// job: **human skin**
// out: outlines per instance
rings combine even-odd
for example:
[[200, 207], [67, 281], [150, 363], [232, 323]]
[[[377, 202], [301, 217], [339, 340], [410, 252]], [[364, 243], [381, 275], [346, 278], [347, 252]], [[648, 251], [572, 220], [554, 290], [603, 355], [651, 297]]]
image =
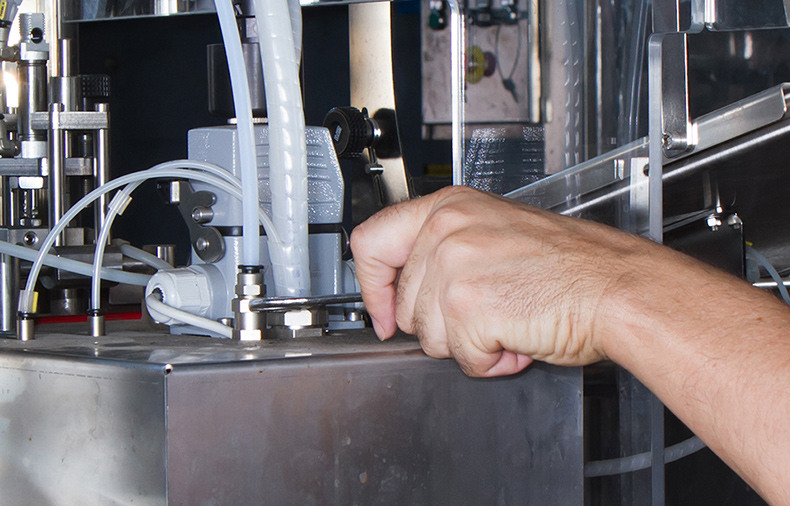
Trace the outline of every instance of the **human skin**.
[[703, 441], [772, 504], [790, 504], [790, 310], [774, 297], [728, 274], [655, 243], [595, 223], [557, 215], [465, 187], [453, 187], [384, 210], [356, 228], [350, 239], [362, 294], [378, 337], [388, 339], [399, 329], [417, 335], [426, 354], [438, 358], [455, 358], [468, 375], [486, 377], [515, 374], [535, 360], [576, 367], [608, 358], [626, 368], [656, 394]]

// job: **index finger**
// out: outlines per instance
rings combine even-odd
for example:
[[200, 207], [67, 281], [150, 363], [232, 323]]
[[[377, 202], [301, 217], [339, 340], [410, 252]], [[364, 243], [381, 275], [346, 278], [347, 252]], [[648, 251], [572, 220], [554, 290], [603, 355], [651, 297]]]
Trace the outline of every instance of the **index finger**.
[[432, 208], [435, 198], [428, 196], [405, 202], [386, 208], [355, 228], [350, 239], [357, 274], [366, 308], [371, 317], [376, 334], [383, 339], [391, 337], [398, 328], [395, 317], [396, 295], [396, 285], [399, 273], [409, 257], [421, 228]]

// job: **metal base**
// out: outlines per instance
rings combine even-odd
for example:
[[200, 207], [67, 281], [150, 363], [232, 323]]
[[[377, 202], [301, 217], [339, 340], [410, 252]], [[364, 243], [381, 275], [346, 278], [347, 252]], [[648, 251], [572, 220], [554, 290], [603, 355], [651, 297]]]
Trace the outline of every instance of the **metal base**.
[[44, 327], [35, 342], [0, 341], [0, 458], [2, 502], [10, 504], [317, 504], [548, 504], [583, 504], [582, 387], [581, 371], [538, 365], [515, 377], [492, 380], [469, 379], [453, 362], [426, 358], [414, 339], [400, 338], [381, 344], [369, 330], [335, 334], [312, 340], [248, 342], [117, 330], [129, 324], [108, 321], [108, 336], [99, 341], [84, 335], [53, 333]]

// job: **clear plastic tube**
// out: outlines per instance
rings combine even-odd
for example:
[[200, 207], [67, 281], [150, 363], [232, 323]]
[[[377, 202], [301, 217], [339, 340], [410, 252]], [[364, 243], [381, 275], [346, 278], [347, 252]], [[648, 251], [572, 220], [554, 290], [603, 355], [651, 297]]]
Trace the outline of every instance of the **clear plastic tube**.
[[[177, 160], [163, 163], [149, 169], [119, 177], [95, 189], [81, 199], [69, 209], [52, 229], [42, 243], [39, 254], [31, 268], [25, 288], [20, 294], [19, 311], [27, 313], [32, 311], [33, 291], [43, 263], [43, 259], [54, 243], [55, 239], [79, 213], [102, 195], [127, 184], [148, 179], [166, 177], [181, 179], [191, 179], [213, 185], [223, 191], [240, 200], [242, 196], [238, 180], [218, 166], [208, 163], [189, 160]], [[270, 248], [276, 250], [281, 243], [278, 233], [270, 220], [258, 206], [258, 218], [266, 231], [269, 239]]]
[[280, 296], [310, 296], [310, 281], [308, 239], [307, 169], [303, 110], [291, 15], [297, 15], [296, 9], [290, 9], [286, 0], [254, 0], [263, 70], [269, 123], [269, 178], [272, 197], [272, 217], [283, 244], [283, 248], [270, 253], [273, 269], [276, 294]]
[[102, 226], [96, 244], [93, 263], [93, 270], [91, 282], [91, 303], [90, 308], [98, 311], [101, 307], [101, 279], [98, 275], [103, 263], [105, 248], [114, 219], [121, 214], [131, 200], [130, 195], [143, 181], [139, 181], [134, 183], [130, 183], [114, 196], [108, 207], [105, 221]]
[[260, 236], [256, 211], [259, 205], [257, 161], [249, 84], [240, 37], [231, 0], [215, 0], [215, 6], [223, 39], [228, 64], [238, 132], [242, 197], [242, 262], [246, 265], [260, 265]]
[[[48, 254], [44, 256], [43, 264], [52, 267], [66, 271], [86, 276], [92, 276], [92, 265], [87, 263], [63, 257]], [[102, 279], [119, 283], [140, 286], [146, 286], [151, 276], [144, 274], [127, 272], [114, 269], [104, 268], [100, 270]], [[0, 253], [6, 254], [24, 260], [34, 262], [39, 255], [39, 251], [29, 248], [4, 241], [0, 241]]]
[[182, 323], [206, 330], [220, 335], [225, 338], [232, 338], [232, 328], [213, 320], [200, 316], [192, 314], [174, 307], [170, 306], [159, 300], [155, 293], [152, 293], [145, 298], [146, 305], [156, 311]]
[[123, 243], [119, 245], [119, 249], [122, 254], [134, 260], [136, 260], [157, 270], [174, 268], [173, 266], [164, 260], [142, 249], [135, 247], [128, 243]]

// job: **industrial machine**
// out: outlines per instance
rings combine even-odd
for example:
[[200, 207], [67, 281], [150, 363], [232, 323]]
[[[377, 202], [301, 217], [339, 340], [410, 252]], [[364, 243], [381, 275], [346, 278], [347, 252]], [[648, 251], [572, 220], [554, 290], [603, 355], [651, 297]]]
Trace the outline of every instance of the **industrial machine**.
[[630, 375], [610, 364], [574, 370], [536, 364], [515, 377], [479, 381], [465, 377], [453, 362], [429, 360], [409, 335], [380, 343], [369, 326], [347, 245], [349, 229], [380, 207], [453, 183], [493, 191], [556, 212], [601, 221], [663, 242], [788, 296], [781, 276], [790, 267], [781, 194], [788, 109], [784, 62], [764, 56], [768, 48], [788, 48], [790, 15], [780, 0], [747, 11], [734, 1], [439, 0], [382, 2], [219, 0], [213, 2], [46, 0], [32, 3], [0, 2], [0, 59], [8, 79], [0, 82], [0, 300], [0, 456], [0, 504], [700, 504], [759, 504], [761, 500]]

